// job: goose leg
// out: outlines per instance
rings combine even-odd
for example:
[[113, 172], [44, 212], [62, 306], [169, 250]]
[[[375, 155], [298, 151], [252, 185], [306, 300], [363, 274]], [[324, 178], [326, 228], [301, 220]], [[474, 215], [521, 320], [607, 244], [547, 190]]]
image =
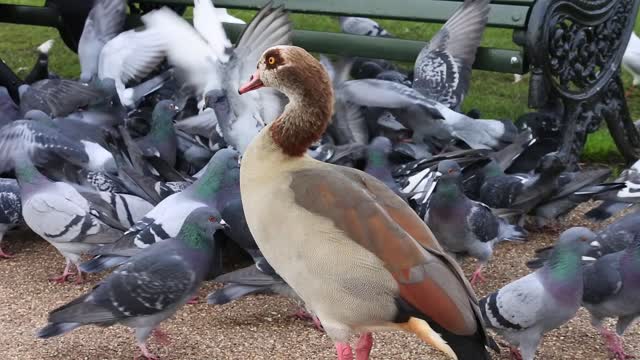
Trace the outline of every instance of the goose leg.
[[349, 343], [335, 343], [338, 359], [339, 360], [353, 360], [353, 354], [352, 349]]
[[369, 360], [369, 356], [373, 345], [373, 338], [372, 333], [368, 332], [360, 335], [360, 337], [356, 346], [356, 360]]

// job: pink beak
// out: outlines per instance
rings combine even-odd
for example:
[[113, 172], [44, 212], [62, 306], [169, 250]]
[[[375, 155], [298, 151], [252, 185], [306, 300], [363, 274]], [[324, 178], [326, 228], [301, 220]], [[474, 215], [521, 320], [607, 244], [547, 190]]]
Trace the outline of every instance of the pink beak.
[[239, 87], [238, 93], [241, 95], [250, 91], [252, 91], [260, 88], [264, 86], [264, 85], [260, 78], [260, 70], [256, 70], [256, 71], [250, 78], [248, 82], [243, 85]]

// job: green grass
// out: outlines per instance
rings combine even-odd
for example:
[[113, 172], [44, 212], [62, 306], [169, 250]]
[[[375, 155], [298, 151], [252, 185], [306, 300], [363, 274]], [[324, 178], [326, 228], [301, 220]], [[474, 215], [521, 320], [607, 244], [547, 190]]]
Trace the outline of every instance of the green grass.
[[[47, 28], [7, 24], [0, 24], [0, 55], [13, 70], [18, 69], [18, 74], [24, 77], [35, 61], [35, 48], [48, 39], [52, 38], [57, 40], [51, 54], [51, 70], [65, 77], [77, 77], [79, 73], [79, 66], [76, 55], [66, 48], [59, 37], [56, 30]], [[516, 119], [524, 113], [530, 111], [527, 105], [528, 91], [528, 78], [517, 84], [512, 84], [513, 76], [509, 74], [501, 74], [482, 71], [473, 71], [471, 88], [463, 107], [465, 111], [474, 108], [479, 109], [485, 118]], [[607, 163], [621, 163], [622, 159], [613, 142], [604, 124], [600, 130], [589, 136], [583, 155], [584, 161]], [[430, 39], [442, 25], [382, 20], [381, 24], [394, 35], [401, 38], [421, 40]], [[340, 31], [336, 19], [325, 16], [294, 14], [292, 18], [296, 28], [313, 30]], [[488, 29], [485, 33], [483, 45], [506, 48], [515, 48], [511, 40], [512, 32], [508, 30], [496, 29]], [[628, 100], [630, 110], [633, 119], [640, 119], [640, 90]], [[45, 0], [0, 0], [3, 3], [16, 3], [34, 5], [42, 5]], [[235, 11], [229, 11], [234, 15], [249, 21], [255, 12], [249, 11]], [[624, 84], [628, 86], [631, 82], [630, 75], [623, 73]], [[637, 23], [635, 31], [640, 31], [640, 22]], [[190, 17], [190, 10], [186, 15]]]

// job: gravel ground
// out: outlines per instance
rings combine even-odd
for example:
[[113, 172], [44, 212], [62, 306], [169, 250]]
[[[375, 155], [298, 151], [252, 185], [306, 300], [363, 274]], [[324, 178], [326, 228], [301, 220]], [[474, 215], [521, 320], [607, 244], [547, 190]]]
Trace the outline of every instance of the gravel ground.
[[[35, 331], [45, 324], [48, 311], [69, 301], [87, 291], [100, 279], [93, 275], [87, 284], [79, 286], [71, 284], [55, 285], [48, 282], [47, 277], [62, 271], [63, 259], [54, 248], [26, 230], [5, 236], [5, 246], [17, 255], [14, 259], [0, 261], [0, 353], [3, 359], [129, 359], [138, 352], [130, 329], [120, 326], [108, 328], [84, 327], [62, 337], [45, 340], [34, 338]], [[170, 342], [167, 346], [151, 342], [151, 350], [164, 359], [335, 359], [334, 348], [329, 338], [305, 322], [288, 316], [297, 309], [289, 300], [280, 297], [254, 296], [234, 303], [216, 307], [205, 304], [187, 305], [171, 319], [162, 324], [162, 329], [170, 334]], [[477, 288], [480, 297], [529, 272], [523, 263], [533, 254], [534, 249], [551, 244], [561, 230], [571, 225], [588, 225], [581, 217], [581, 213], [589, 207], [583, 206], [566, 219], [553, 230], [532, 234], [527, 244], [504, 243], [499, 245], [485, 274], [489, 280]], [[538, 359], [609, 359], [607, 352], [595, 329], [591, 327], [587, 312], [581, 309], [577, 317], [561, 328], [547, 334], [538, 352]], [[377, 334], [371, 358], [378, 359], [445, 359], [445, 357], [420, 342], [412, 335], [398, 332]], [[625, 338], [628, 352], [640, 356], [640, 328], [637, 324], [629, 329]], [[209, 282], [199, 292], [204, 296], [217, 285]], [[475, 265], [474, 261], [464, 261], [465, 270], [469, 275]], [[504, 350], [493, 359], [508, 359], [508, 351]]]

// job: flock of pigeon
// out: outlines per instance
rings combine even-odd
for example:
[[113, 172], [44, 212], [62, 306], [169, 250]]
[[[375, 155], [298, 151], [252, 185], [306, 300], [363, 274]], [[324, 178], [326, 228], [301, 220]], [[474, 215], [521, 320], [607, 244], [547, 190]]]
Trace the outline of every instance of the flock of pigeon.
[[[134, 328], [137, 343], [145, 359], [157, 359], [144, 344], [161, 323], [192, 299], [205, 279], [225, 284], [207, 297], [210, 304], [223, 304], [254, 293], [276, 293], [295, 299], [309, 318], [335, 342], [338, 359], [354, 359], [348, 337], [360, 334], [354, 358], [368, 360], [375, 330], [404, 329], [456, 359], [490, 359], [487, 348], [500, 351], [485, 329], [492, 329], [507, 342], [514, 358], [532, 360], [543, 334], [566, 323], [584, 305], [616, 359], [628, 359], [620, 336], [640, 314], [640, 215], [633, 211], [597, 233], [579, 226], [563, 232], [553, 247], [540, 250], [528, 265], [536, 270], [477, 301], [471, 285], [483, 280], [482, 269], [491, 259], [493, 248], [502, 241], [525, 242], [529, 231], [538, 231], [589, 199], [603, 202], [585, 215], [598, 222], [634, 205], [640, 198], [640, 161], [610, 182], [610, 170], [570, 170], [557, 153], [549, 153], [529, 127], [506, 120], [478, 120], [479, 112], [459, 112], [470, 83], [472, 66], [487, 20], [490, 0], [466, 0], [423, 49], [410, 73], [382, 59], [317, 59], [291, 44], [292, 25], [285, 9], [267, 5], [254, 16], [235, 45], [228, 40], [221, 22], [241, 22], [206, 0], [194, 0], [193, 26], [167, 7], [142, 16], [143, 28], [123, 31], [127, 10], [125, 0], [96, 0], [79, 42], [80, 80], [61, 79], [47, 69], [50, 41], [38, 48], [39, 59], [14, 100], [6, 89], [0, 89], [0, 173], [8, 177], [0, 179], [0, 242], [7, 231], [25, 225], [56, 248], [65, 258], [64, 272], [50, 281], [83, 283], [83, 274], [116, 269], [88, 293], [50, 312], [47, 325], [36, 333], [41, 339], [56, 336], [88, 324], [107, 326], [119, 323]], [[371, 19], [344, 17], [339, 19], [343, 32], [371, 36], [392, 36]], [[253, 261], [248, 267], [225, 273], [222, 259], [239, 251]], [[469, 282], [453, 257], [472, 256], [479, 263]], [[619, 318], [615, 334], [603, 326], [603, 318]]]

